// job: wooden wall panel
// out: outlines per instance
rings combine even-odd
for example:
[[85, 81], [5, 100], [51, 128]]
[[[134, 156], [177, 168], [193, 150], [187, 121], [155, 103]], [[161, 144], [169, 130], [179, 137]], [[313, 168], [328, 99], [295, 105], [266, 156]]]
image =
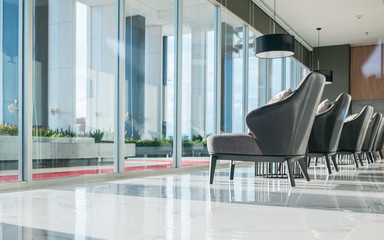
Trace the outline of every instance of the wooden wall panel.
[[378, 45], [360, 46], [351, 48], [351, 57], [350, 80], [350, 92], [353, 100], [384, 99], [384, 76], [383, 71], [384, 67], [384, 63], [383, 59], [384, 55], [384, 48], [382, 43]]

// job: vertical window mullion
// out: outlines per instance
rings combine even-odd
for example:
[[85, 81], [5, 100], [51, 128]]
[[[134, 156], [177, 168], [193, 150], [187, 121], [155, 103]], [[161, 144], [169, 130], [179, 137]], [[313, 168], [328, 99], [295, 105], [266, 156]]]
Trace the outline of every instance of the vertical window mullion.
[[33, 100], [33, 80], [32, 76], [33, 60], [33, 1], [27, 0], [19, 0], [19, 7], [20, 11], [19, 18], [19, 24], [22, 24], [20, 30], [22, 34], [19, 34], [19, 41], [20, 39], [19, 48], [21, 57], [19, 59], [20, 63], [19, 72], [19, 94], [21, 105], [20, 103], [19, 117], [20, 121], [19, 134], [19, 180], [28, 182], [32, 181], [32, 134]]
[[214, 89], [214, 118], [215, 116], [214, 123], [214, 133], [220, 133], [221, 111], [221, 84], [220, 86], [221, 78], [221, 43], [220, 39], [221, 33], [221, 11], [220, 6], [215, 6], [215, 12], [214, 35]]
[[181, 94], [182, 86], [182, 28], [182, 0], [175, 0], [175, 17], [174, 15], [175, 23], [175, 42], [174, 55], [175, 53], [174, 63], [175, 69], [174, 76], [174, 125], [173, 148], [173, 167], [178, 169], [181, 165], [181, 150], [182, 152], [181, 143], [182, 138], [181, 135], [181, 112], [182, 104], [181, 102], [182, 98]]
[[[243, 26], [243, 77], [243, 104], [242, 102], [243, 108], [243, 118], [244, 120], [246, 116], [248, 112], [248, 80], [249, 60], [249, 31], [248, 26]], [[245, 123], [245, 121], [242, 121], [242, 128], [243, 132], [247, 132], [247, 127]]]
[[125, 78], [125, 45], [119, 43], [125, 43], [125, 0], [116, 0], [115, 6], [116, 16], [115, 22], [116, 28], [116, 44], [115, 59], [116, 63], [115, 68], [115, 116], [115, 124], [114, 145], [115, 149], [114, 168], [114, 172], [120, 173], [124, 171], [124, 146], [125, 142], [124, 135], [124, 118], [125, 100]]

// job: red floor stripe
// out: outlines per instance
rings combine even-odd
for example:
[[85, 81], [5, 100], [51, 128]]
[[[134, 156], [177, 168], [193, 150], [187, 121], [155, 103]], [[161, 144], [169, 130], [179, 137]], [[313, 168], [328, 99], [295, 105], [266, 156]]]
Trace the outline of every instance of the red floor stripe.
[[[93, 169], [87, 170], [65, 171], [61, 172], [39, 173], [33, 174], [32, 178], [35, 180], [40, 179], [58, 178], [63, 177], [68, 177], [86, 175], [98, 174], [113, 173], [112, 167], [107, 169]], [[168, 161], [162, 160], [158, 161], [154, 160], [145, 160], [148, 162], [168, 162], [167, 164], [151, 165], [143, 166], [125, 167], [125, 172], [132, 171], [137, 171], [144, 170], [157, 169], [172, 168], [172, 161]], [[209, 161], [191, 161], [185, 160], [187, 161], [182, 161], [182, 167], [191, 166], [201, 165], [205, 165], [209, 164]], [[0, 182], [9, 182], [18, 180], [18, 175], [7, 175], [3, 176], [0, 176]]]

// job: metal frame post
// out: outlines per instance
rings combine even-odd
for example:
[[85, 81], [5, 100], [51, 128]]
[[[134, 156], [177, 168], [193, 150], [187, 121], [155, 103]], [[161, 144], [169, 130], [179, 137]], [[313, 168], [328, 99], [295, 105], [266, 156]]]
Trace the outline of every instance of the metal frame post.
[[125, 144], [124, 128], [125, 90], [125, 24], [125, 0], [116, 0], [115, 6], [116, 14], [116, 34], [115, 75], [115, 126], [114, 143], [115, 147], [114, 168], [114, 172], [119, 173], [124, 172], [124, 142]]

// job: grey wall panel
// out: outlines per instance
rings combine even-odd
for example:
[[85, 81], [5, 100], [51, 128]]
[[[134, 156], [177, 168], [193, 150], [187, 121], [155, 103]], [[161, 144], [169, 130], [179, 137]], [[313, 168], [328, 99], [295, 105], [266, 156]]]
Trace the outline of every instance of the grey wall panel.
[[356, 113], [360, 112], [363, 107], [367, 105], [374, 107], [374, 112], [378, 112], [384, 114], [384, 99], [373, 99], [369, 100], [352, 100], [351, 107], [352, 105], [351, 111], [352, 109], [352, 113]]
[[271, 29], [271, 21], [270, 17], [257, 6], [254, 3], [253, 5], [253, 27], [263, 34], [266, 34], [270, 33]]
[[253, 3], [248, 0], [239, 0], [233, 1], [235, 0], [228, 0], [230, 1], [226, 1], [226, 8], [230, 9], [231, 11], [243, 20], [248, 23], [251, 24], [250, 18], [251, 14], [251, 7]]

